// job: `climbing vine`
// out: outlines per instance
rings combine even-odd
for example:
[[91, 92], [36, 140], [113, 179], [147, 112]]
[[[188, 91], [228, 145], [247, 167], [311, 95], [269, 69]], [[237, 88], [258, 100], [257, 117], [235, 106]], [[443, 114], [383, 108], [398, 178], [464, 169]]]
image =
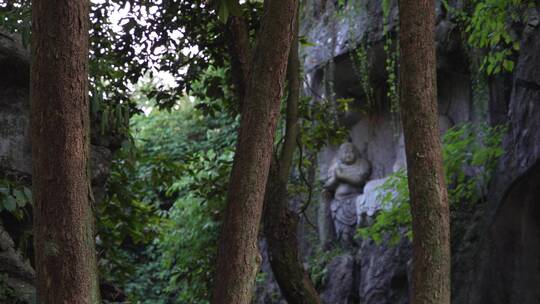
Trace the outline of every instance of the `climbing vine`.
[[[386, 55], [385, 64], [385, 70], [387, 74], [387, 96], [390, 102], [390, 109], [391, 113], [399, 113], [399, 79], [398, 75], [399, 67], [399, 45], [397, 39], [394, 43], [390, 29], [389, 19], [391, 8], [391, 0], [382, 0], [383, 20], [383, 29], [384, 51]], [[395, 31], [399, 33], [399, 27], [397, 27]]]
[[354, 50], [350, 51], [351, 60], [353, 64], [353, 69], [359, 80], [366, 99], [368, 108], [372, 108], [374, 105], [374, 95], [373, 88], [371, 84], [369, 75], [370, 69], [367, 45], [362, 43]]

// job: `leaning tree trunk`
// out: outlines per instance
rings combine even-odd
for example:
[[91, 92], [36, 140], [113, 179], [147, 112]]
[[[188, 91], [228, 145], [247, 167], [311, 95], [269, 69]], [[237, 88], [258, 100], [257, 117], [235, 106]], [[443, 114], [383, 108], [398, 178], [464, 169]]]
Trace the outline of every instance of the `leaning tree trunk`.
[[255, 278], [259, 267], [260, 259], [257, 243], [265, 191], [282, 93], [288, 55], [292, 37], [292, 26], [296, 13], [297, 0], [266, 0], [264, 6], [264, 16], [253, 58], [250, 65], [235, 157], [230, 180], [225, 215], [219, 242], [216, 276], [212, 304], [250, 304]]
[[89, 149], [88, 62], [89, 2], [80, 0], [34, 0], [32, 10], [32, 30], [31, 99], [31, 121], [33, 172], [35, 259], [37, 278], [36, 282], [38, 303], [50, 304], [65, 303], [85, 303], [92, 304], [99, 303], [99, 298], [93, 224], [93, 214], [89, 196], [89, 181], [87, 172]]
[[293, 157], [296, 149], [299, 130], [300, 63], [298, 53], [298, 18], [294, 25], [294, 36], [290, 51], [287, 70], [288, 92], [286, 112], [286, 133], [279, 159], [274, 158], [271, 165], [265, 197], [264, 226], [266, 239], [268, 243], [268, 254], [273, 273], [283, 295], [287, 302], [293, 304], [320, 304], [320, 298], [309, 276], [305, 270], [299, 252], [299, 247], [297, 235], [298, 222], [299, 218], [295, 211], [289, 209], [287, 186], [293, 161]]
[[299, 252], [299, 248], [297, 236], [298, 220], [298, 215], [293, 211], [289, 209], [286, 183], [279, 178], [278, 165], [272, 163], [266, 194], [265, 205], [265, 236], [268, 243], [268, 253], [272, 271], [284, 298], [291, 304], [321, 304], [319, 296], [309, 276], [305, 270]]
[[436, 61], [434, 31], [435, 25], [435, 0], [400, 0], [401, 88], [401, 98], [400, 103], [405, 139], [408, 175], [411, 203], [413, 238], [413, 259], [412, 304], [450, 304], [450, 256], [449, 233], [449, 211], [447, 193], [442, 166], [441, 145], [438, 124], [438, 116], [436, 86]]

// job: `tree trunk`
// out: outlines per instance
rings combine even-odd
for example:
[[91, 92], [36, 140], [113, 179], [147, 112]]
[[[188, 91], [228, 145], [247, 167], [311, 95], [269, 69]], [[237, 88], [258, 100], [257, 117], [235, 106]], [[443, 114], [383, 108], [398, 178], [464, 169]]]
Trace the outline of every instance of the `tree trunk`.
[[230, 57], [232, 78], [234, 86], [234, 90], [237, 100], [237, 108], [240, 114], [242, 112], [244, 95], [246, 92], [246, 87], [248, 80], [248, 71], [250, 64], [250, 57], [251, 51], [249, 39], [249, 35], [247, 25], [243, 16], [230, 16], [228, 23], [227, 32], [228, 50]]
[[296, 141], [299, 133], [299, 124], [300, 70], [300, 64], [298, 54], [298, 20], [296, 19], [294, 26], [294, 37], [291, 47], [287, 69], [288, 91], [286, 119], [286, 132], [283, 146], [281, 150], [279, 161], [275, 159], [271, 165], [265, 197], [265, 207], [264, 220], [265, 234], [268, 245], [268, 254], [274, 276], [285, 299], [291, 304], [320, 304], [319, 296], [312, 282], [304, 268], [299, 252], [299, 246], [297, 237], [298, 215], [289, 208], [287, 189], [287, 184], [290, 174], [297, 143]]
[[257, 243], [265, 190], [271, 158], [276, 126], [279, 115], [279, 109], [292, 34], [292, 26], [296, 13], [297, 0], [266, 0], [264, 6], [264, 16], [253, 58], [250, 66], [235, 157], [230, 180], [226, 210], [219, 243], [215, 284], [213, 291], [212, 304], [250, 304], [255, 278], [258, 271], [260, 259]]
[[321, 304], [319, 296], [309, 276], [305, 270], [299, 252], [299, 248], [297, 236], [298, 220], [298, 215], [293, 211], [289, 209], [286, 184], [279, 177], [278, 166], [273, 163], [270, 173], [265, 202], [265, 234], [268, 245], [268, 254], [273, 273], [283, 295], [289, 304]]
[[408, 175], [411, 203], [413, 238], [413, 259], [412, 304], [450, 304], [450, 256], [449, 233], [449, 211], [447, 193], [442, 166], [441, 145], [438, 124], [438, 116], [436, 86], [436, 64], [434, 30], [435, 26], [435, 0], [400, 0], [400, 4], [401, 90], [400, 106], [405, 138]]
[[32, 52], [33, 58], [31, 68], [31, 121], [33, 173], [35, 256], [38, 303], [50, 304], [65, 303], [83, 303], [94, 304], [99, 303], [99, 294], [94, 243], [93, 214], [89, 195], [88, 163], [89, 145], [88, 63], [89, 1], [60, 0], [56, 1], [34, 0], [32, 10]]

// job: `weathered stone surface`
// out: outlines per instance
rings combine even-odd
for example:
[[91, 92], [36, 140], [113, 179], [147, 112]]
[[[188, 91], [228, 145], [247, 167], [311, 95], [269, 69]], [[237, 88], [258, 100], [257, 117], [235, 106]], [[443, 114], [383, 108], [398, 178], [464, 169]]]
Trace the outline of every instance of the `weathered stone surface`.
[[373, 219], [377, 212], [385, 207], [382, 204], [380, 198], [386, 193], [380, 187], [386, 182], [387, 178], [378, 179], [369, 181], [365, 186], [362, 195], [358, 196], [356, 201], [356, 205], [357, 225], [360, 227], [365, 227], [373, 223]]
[[16, 37], [5, 32], [0, 29], [0, 77], [0, 170], [7, 169], [13, 172], [18, 172], [22, 174], [30, 174], [31, 169], [29, 131], [28, 129], [29, 121], [29, 64], [30, 60], [28, 51], [24, 49]]
[[381, 304], [404, 304], [409, 303], [408, 298], [409, 291], [408, 272], [408, 265], [410, 264], [411, 250], [409, 241], [404, 239], [395, 245], [391, 245], [385, 242], [381, 245], [376, 244], [370, 240], [363, 240], [358, 252], [359, 268], [358, 293], [359, 299], [358, 303]]
[[30, 59], [29, 52], [23, 47], [19, 38], [4, 31], [5, 30], [0, 29], [0, 67], [2, 67], [0, 75], [0, 85], [4, 84], [17, 85], [27, 85], [29, 77], [29, 65]]
[[476, 216], [468, 222], [474, 224], [464, 233], [463, 242], [455, 243], [453, 266], [455, 270], [453, 277], [453, 302], [469, 304], [531, 304], [540, 302], [540, 293], [537, 287], [540, 282], [540, 231], [538, 203], [540, 199], [539, 185], [540, 173], [540, 26], [528, 25], [525, 29], [521, 44], [521, 53], [514, 73], [511, 97], [508, 106], [508, 114], [510, 130], [504, 142], [505, 153], [500, 162], [491, 185], [487, 202], [477, 208]]
[[358, 303], [356, 292], [355, 271], [355, 260], [351, 254], [345, 254], [336, 257], [328, 264], [327, 268], [328, 270], [327, 283], [321, 295], [321, 300], [326, 304], [349, 304]]
[[28, 127], [29, 123], [29, 97], [27, 87], [23, 87], [0, 82], [0, 167], [25, 174], [30, 174], [31, 170], [30, 139]]

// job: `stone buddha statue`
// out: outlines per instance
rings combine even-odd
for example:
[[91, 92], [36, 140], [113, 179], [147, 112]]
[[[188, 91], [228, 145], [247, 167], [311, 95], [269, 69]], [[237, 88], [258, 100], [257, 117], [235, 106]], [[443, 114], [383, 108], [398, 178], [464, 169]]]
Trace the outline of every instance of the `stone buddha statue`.
[[324, 180], [324, 188], [334, 194], [330, 205], [331, 215], [334, 225], [335, 232], [338, 239], [346, 243], [351, 243], [354, 236], [357, 219], [355, 201], [357, 197], [360, 193], [370, 174], [371, 166], [367, 160], [359, 156], [357, 151], [352, 143], [345, 143], [340, 146], [337, 157], [333, 164], [328, 169], [326, 180]]

